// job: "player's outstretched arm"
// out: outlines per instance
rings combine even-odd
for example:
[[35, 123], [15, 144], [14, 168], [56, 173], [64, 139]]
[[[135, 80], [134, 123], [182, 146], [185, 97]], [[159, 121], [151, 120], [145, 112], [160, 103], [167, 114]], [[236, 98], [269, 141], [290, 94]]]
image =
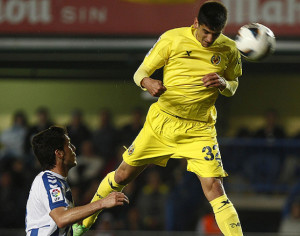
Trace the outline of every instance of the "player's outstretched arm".
[[112, 192], [106, 197], [100, 200], [81, 206], [72, 208], [60, 207], [53, 209], [50, 213], [50, 215], [53, 219], [59, 228], [63, 228], [76, 222], [78, 222], [91, 215], [97, 212], [97, 211], [117, 206], [121, 206], [127, 203], [128, 205], [129, 201], [129, 200], [127, 196], [123, 193], [119, 192]]

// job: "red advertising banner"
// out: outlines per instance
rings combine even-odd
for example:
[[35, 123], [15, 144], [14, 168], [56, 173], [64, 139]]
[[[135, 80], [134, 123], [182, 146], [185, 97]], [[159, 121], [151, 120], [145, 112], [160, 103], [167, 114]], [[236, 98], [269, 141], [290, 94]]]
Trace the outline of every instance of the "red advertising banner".
[[[33, 34], [43, 35], [62, 34], [66, 35], [70, 34], [89, 35], [93, 34], [102, 35], [158, 35], [169, 29], [177, 27], [188, 26], [192, 24], [194, 17], [196, 17], [199, 7], [205, 0], [90, 0], [0, 0], [0, 34]], [[273, 30], [276, 36], [300, 36], [300, 0], [221, 0], [228, 9], [229, 17], [225, 33], [233, 36], [242, 25], [252, 22], [258, 22], [264, 24]]]

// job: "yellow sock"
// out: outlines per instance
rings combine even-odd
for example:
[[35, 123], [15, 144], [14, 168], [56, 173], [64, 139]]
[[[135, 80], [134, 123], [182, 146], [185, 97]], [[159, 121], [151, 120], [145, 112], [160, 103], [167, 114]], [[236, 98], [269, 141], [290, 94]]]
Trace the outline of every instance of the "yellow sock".
[[[108, 173], [107, 175], [101, 182], [91, 202], [94, 202], [105, 197], [109, 194], [114, 191], [122, 191], [122, 189], [126, 186], [118, 184], [114, 181], [115, 171]], [[96, 221], [97, 217], [101, 211], [98, 211], [98, 212], [94, 214], [83, 220], [83, 224], [86, 228], [90, 228], [95, 221]]]
[[213, 209], [215, 215], [216, 221], [222, 233], [226, 236], [243, 236], [241, 225], [239, 220], [238, 215], [233, 205], [227, 197], [226, 195], [223, 195], [211, 201], [210, 203]]

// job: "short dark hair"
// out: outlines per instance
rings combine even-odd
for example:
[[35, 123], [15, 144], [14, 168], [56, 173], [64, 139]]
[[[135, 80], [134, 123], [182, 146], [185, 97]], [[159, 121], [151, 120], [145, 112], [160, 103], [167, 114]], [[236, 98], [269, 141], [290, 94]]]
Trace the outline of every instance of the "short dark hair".
[[51, 126], [51, 127], [47, 129], [42, 131], [34, 136], [32, 140], [32, 145], [33, 151], [35, 155], [39, 161], [43, 170], [49, 170], [55, 167], [56, 163], [56, 159], [55, 152], [57, 150], [64, 150], [64, 146], [66, 141], [65, 135], [67, 135], [67, 131], [64, 128], [56, 126]]
[[203, 25], [207, 26], [210, 30], [217, 31], [222, 30], [225, 26], [227, 19], [227, 10], [225, 6], [222, 3], [214, 1], [207, 1], [200, 7], [198, 15], [198, 21], [199, 25]]

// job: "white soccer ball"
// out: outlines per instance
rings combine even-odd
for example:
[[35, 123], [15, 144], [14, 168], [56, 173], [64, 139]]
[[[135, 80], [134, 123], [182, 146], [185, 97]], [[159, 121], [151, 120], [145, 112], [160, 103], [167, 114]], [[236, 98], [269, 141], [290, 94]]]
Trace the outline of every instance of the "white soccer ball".
[[242, 26], [239, 30], [235, 40], [237, 47], [241, 54], [246, 60], [253, 61], [259, 61], [265, 58], [274, 52], [276, 43], [275, 37], [273, 32], [267, 27], [261, 24], [257, 23], [253, 23]]

